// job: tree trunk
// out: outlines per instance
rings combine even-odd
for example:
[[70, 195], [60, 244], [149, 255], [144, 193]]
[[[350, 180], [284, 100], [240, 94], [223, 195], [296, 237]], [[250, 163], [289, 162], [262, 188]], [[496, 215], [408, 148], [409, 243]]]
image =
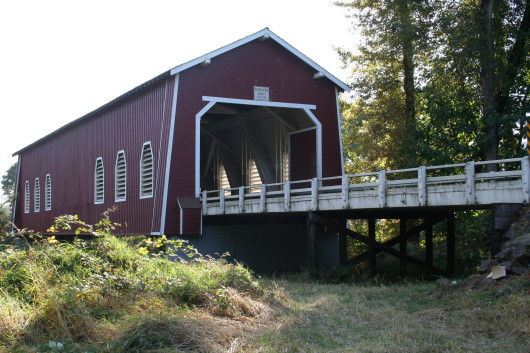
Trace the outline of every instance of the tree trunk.
[[415, 68], [414, 64], [413, 27], [411, 21], [411, 11], [406, 1], [399, 2], [400, 7], [402, 38], [402, 54], [403, 86], [405, 97], [405, 111], [407, 143], [405, 159], [406, 166], [416, 165], [414, 150], [416, 145], [414, 140], [416, 132], [415, 90], [414, 73]]
[[[485, 160], [493, 160], [497, 159], [499, 138], [498, 137], [498, 128], [496, 92], [496, 84], [492, 30], [492, 16], [494, 0], [480, 0], [480, 30], [479, 35], [480, 41], [479, 45], [483, 102], [482, 103], [482, 112], [485, 124], [485, 139], [483, 152]], [[488, 165], [488, 171], [492, 171], [497, 169], [497, 165]]]

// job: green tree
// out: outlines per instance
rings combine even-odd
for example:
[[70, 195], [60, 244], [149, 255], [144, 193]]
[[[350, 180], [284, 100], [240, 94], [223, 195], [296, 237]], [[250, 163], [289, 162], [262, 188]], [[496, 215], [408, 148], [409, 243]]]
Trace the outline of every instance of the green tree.
[[14, 163], [5, 173], [2, 177], [1, 183], [2, 189], [3, 194], [7, 197], [7, 200], [3, 202], [0, 202], [0, 236], [9, 230], [9, 223], [11, 219], [11, 203], [13, 199], [14, 195], [14, 188], [16, 176], [17, 163]]
[[12, 200], [14, 193], [14, 187], [16, 179], [16, 177], [17, 163], [14, 163], [4, 174], [1, 181], [2, 189], [3, 194], [10, 200]]
[[511, 157], [524, 153], [520, 147], [524, 114], [529, 109], [530, 61], [528, 38], [530, 19], [530, 0], [459, 0], [445, 1], [357, 0], [336, 4], [348, 9], [355, 26], [359, 27], [364, 39], [356, 54], [338, 50], [345, 63], [352, 66], [353, 101], [343, 104], [345, 120], [343, 125], [347, 157], [353, 170], [391, 168], [423, 164], [460, 162], [470, 159], [493, 159]]
[[360, 28], [363, 41], [355, 54], [338, 49], [344, 64], [353, 67], [352, 84], [355, 97], [352, 103], [346, 108], [345, 137], [351, 154], [347, 156], [352, 170], [357, 170], [356, 164], [365, 168], [367, 164], [373, 163], [375, 168], [398, 168], [417, 164], [417, 154], [414, 148], [416, 139], [418, 82], [422, 80], [421, 63], [428, 52], [428, 35], [431, 25], [431, 4], [426, 1], [416, 0], [412, 1], [398, 0], [394, 1], [382, 0], [357, 0], [349, 2], [339, 2], [335, 4], [349, 10], [356, 26]]

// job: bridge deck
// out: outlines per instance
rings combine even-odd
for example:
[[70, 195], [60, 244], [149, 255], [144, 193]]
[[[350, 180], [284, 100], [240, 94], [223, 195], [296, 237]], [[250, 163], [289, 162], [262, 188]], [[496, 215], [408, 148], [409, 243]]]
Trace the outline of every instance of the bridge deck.
[[[510, 159], [436, 166], [421, 166], [416, 168], [349, 175], [272, 184], [207, 191], [201, 193], [202, 210], [203, 216], [222, 215], [322, 211], [333, 210], [361, 210], [393, 208], [466, 207], [474, 208], [500, 203], [530, 203], [530, 161], [529, 157]], [[489, 164], [497, 164], [499, 172], [476, 172]]]

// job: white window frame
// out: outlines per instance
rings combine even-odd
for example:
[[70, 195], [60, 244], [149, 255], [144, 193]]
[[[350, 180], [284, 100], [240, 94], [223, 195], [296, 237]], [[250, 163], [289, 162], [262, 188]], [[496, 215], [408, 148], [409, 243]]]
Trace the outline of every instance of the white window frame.
[[[105, 188], [104, 167], [103, 158], [99, 156], [96, 160], [94, 172], [94, 204], [103, 204], [105, 199]], [[98, 195], [98, 184], [101, 183], [101, 196]], [[101, 173], [99, 176], [98, 173], [98, 163], [101, 163]]]
[[45, 181], [45, 211], [50, 211], [52, 207], [52, 193], [51, 176], [50, 174], [46, 174]]
[[[115, 202], [122, 202], [126, 201], [127, 189], [127, 167], [125, 151], [123, 150], [118, 151], [116, 156], [115, 171]], [[118, 164], [121, 158], [123, 158], [123, 175], [119, 175]], [[124, 185], [123, 186], [123, 192], [118, 193], [121, 188], [120, 184]]]
[[40, 190], [40, 180], [39, 178], [35, 178], [34, 187], [34, 212], [36, 213], [40, 212], [40, 201], [41, 197]]
[[[154, 155], [151, 142], [149, 141], [144, 143], [141, 150], [140, 163], [140, 176], [139, 180], [140, 180], [139, 194], [140, 199], [148, 198], [152, 198], [154, 194]], [[151, 186], [149, 192], [144, 192], [144, 185], [146, 181], [144, 170], [147, 169], [145, 165], [146, 162], [144, 152], [148, 148], [150, 155], [151, 161], [150, 172], [151, 178], [150, 176]]]
[[25, 182], [25, 203], [24, 207], [25, 213], [30, 213], [30, 189], [29, 182], [27, 179]]

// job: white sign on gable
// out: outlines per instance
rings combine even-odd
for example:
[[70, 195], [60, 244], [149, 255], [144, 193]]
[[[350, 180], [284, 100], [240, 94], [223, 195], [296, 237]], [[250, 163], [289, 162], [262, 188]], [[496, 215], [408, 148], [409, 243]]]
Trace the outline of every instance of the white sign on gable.
[[264, 87], [254, 86], [254, 100], [259, 101], [269, 101], [269, 87]]

